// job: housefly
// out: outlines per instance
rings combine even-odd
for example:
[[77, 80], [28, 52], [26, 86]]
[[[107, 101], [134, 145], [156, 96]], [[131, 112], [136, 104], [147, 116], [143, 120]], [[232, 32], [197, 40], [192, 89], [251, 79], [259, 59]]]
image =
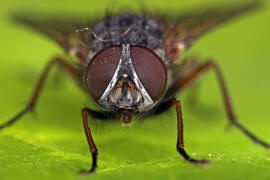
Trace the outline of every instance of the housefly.
[[258, 8], [258, 3], [253, 2], [226, 8], [211, 8], [207, 10], [172, 16], [167, 16], [154, 14], [120, 13], [116, 15], [110, 15], [99, 21], [66, 21], [55, 18], [42, 19], [37, 16], [30, 16], [23, 14], [15, 15], [14, 20], [29, 26], [49, 37], [61, 46], [67, 54], [76, 58], [76, 65], [71, 64], [61, 57], [55, 57], [45, 66], [27, 106], [8, 121], [0, 127], [2, 129], [16, 122], [25, 114], [34, 108], [43, 87], [48, 74], [52, 67], [56, 65], [68, 75], [72, 77], [77, 84], [85, 90], [100, 107], [100, 112], [87, 107], [83, 108], [81, 112], [86, 136], [92, 157], [92, 164], [89, 170], [81, 172], [85, 174], [93, 173], [96, 169], [97, 163], [98, 151], [93, 139], [88, 123], [88, 117], [95, 119], [121, 119], [124, 124], [132, 122], [132, 116], [147, 117], [162, 113], [172, 107], [176, 107], [177, 121], [177, 152], [188, 162], [198, 164], [208, 164], [208, 160], [198, 160], [191, 157], [184, 149], [183, 132], [183, 121], [180, 100], [175, 98], [175, 94], [187, 87], [208, 70], [212, 69], [216, 74], [223, 98], [229, 122], [236, 127], [256, 143], [269, 149], [270, 145], [259, 139], [237, 121], [220, 68], [212, 59], [200, 64], [190, 59], [181, 60], [180, 56], [182, 52], [188, 50], [191, 45], [202, 35], [218, 25], [243, 13]]

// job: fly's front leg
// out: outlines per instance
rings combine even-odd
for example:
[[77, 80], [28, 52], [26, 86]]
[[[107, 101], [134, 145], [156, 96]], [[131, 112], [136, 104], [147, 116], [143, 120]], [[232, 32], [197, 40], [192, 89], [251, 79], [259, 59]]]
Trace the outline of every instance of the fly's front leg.
[[183, 120], [181, 106], [180, 101], [176, 99], [171, 99], [173, 100], [168, 101], [168, 107], [175, 106], [177, 114], [177, 147], [176, 145], [177, 150], [179, 153], [186, 161], [197, 164], [202, 164], [202, 165], [210, 163], [206, 160], [197, 160], [188, 155], [188, 154], [184, 149], [183, 131]]
[[92, 136], [91, 131], [89, 127], [87, 117], [89, 113], [90, 115], [92, 111], [89, 109], [86, 108], [82, 110], [82, 115], [84, 128], [86, 136], [89, 146], [92, 157], [92, 164], [91, 169], [86, 171], [83, 171], [79, 174], [86, 174], [93, 173], [95, 170], [97, 166], [97, 159], [98, 151], [95, 144], [93, 139]]
[[191, 83], [196, 79], [206, 72], [209, 69], [213, 69], [216, 74], [221, 90], [223, 97], [226, 111], [227, 111], [228, 118], [231, 123], [246, 135], [254, 142], [264, 147], [269, 149], [270, 145], [257, 137], [242, 125], [237, 121], [228, 92], [226, 87], [225, 82], [220, 69], [218, 65], [214, 62], [210, 60], [209, 60], [197, 67], [193, 72], [188, 75], [181, 77], [174, 82], [173, 86], [169, 89], [169, 93], [176, 93], [176, 92], [181, 90]]
[[67, 63], [62, 59], [58, 57], [56, 58], [55, 58], [48, 63], [44, 69], [36, 86], [27, 106], [13, 117], [8, 121], [0, 126], [0, 130], [6, 127], [11, 125], [21, 118], [24, 115], [28, 112], [34, 109], [34, 108], [36, 104], [42, 88], [47, 77], [49, 72], [53, 66], [54, 65], [58, 64], [60, 68], [65, 71], [78, 83], [79, 83], [79, 77], [77, 73], [73, 67]]
[[166, 111], [173, 106], [175, 106], [177, 114], [177, 144], [176, 146], [177, 150], [182, 157], [187, 161], [195, 164], [199, 164], [204, 165], [209, 163], [209, 161], [205, 160], [197, 160], [188, 155], [188, 154], [184, 149], [183, 129], [183, 119], [182, 114], [180, 101], [174, 98], [163, 102], [156, 107], [151, 111], [147, 112], [147, 114], [145, 115], [150, 116], [160, 114]]
[[97, 161], [98, 151], [94, 142], [88, 122], [88, 115], [94, 118], [97, 118], [102, 120], [115, 119], [119, 118], [120, 117], [116, 114], [112, 112], [100, 112], [96, 111], [86, 108], [85, 107], [82, 111], [83, 124], [85, 132], [89, 147], [92, 158], [92, 164], [90, 169], [81, 171], [79, 175], [87, 175], [92, 173], [95, 172], [95, 171], [97, 167]]

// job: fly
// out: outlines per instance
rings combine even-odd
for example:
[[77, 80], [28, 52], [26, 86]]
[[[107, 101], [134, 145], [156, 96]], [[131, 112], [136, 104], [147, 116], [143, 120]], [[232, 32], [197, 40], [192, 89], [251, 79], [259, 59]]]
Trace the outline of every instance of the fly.
[[36, 19], [32, 16], [20, 15], [15, 16], [16, 21], [28, 25], [46, 35], [56, 42], [71, 56], [75, 56], [78, 61], [76, 66], [70, 64], [64, 59], [60, 57], [55, 57], [45, 66], [27, 106], [8, 121], [0, 127], [2, 129], [12, 124], [34, 108], [48, 74], [52, 67], [56, 65], [74, 79], [76, 83], [87, 92], [102, 110], [98, 111], [86, 107], [81, 111], [85, 133], [89, 146], [92, 158], [92, 164], [89, 170], [82, 171], [82, 175], [92, 173], [97, 169], [98, 150], [94, 142], [88, 123], [88, 117], [100, 119], [122, 119], [122, 123], [131, 123], [133, 114], [142, 117], [147, 117], [165, 112], [171, 107], [175, 107], [177, 115], [177, 151], [186, 161], [196, 164], [209, 164], [207, 160], [198, 160], [193, 158], [184, 150], [183, 131], [183, 121], [180, 101], [174, 97], [176, 93], [186, 88], [208, 70], [212, 69], [216, 74], [223, 98], [229, 122], [245, 134], [254, 142], [269, 149], [270, 145], [259, 139], [237, 121], [220, 68], [213, 60], [206, 61], [201, 64], [190, 59], [183, 61], [180, 57], [182, 52], [188, 50], [195, 40], [218, 25], [245, 12], [255, 9], [258, 5], [256, 2], [228, 8], [215, 8], [202, 12], [193, 12], [171, 18], [159, 15], [142, 15], [134, 13], [121, 13], [115, 16], [109, 16], [102, 20], [93, 22], [66, 21]]

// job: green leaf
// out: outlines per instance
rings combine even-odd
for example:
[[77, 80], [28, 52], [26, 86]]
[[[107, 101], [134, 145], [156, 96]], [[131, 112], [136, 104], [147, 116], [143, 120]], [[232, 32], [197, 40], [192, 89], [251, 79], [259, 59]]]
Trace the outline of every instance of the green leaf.
[[[195, 158], [204, 158], [212, 161], [212, 165], [205, 167], [195, 166], [184, 161], [176, 151], [176, 114], [174, 108], [161, 115], [143, 120], [134, 120], [130, 127], [122, 127], [121, 121], [105, 122], [90, 120], [90, 127], [93, 132], [93, 136], [99, 151], [98, 168], [95, 174], [87, 177], [77, 177], [79, 170], [91, 168], [91, 158], [84, 133], [80, 111], [85, 106], [92, 106], [88, 96], [79, 89], [74, 82], [56, 69], [51, 74], [45, 86], [34, 115], [29, 114], [24, 117], [16, 124], [0, 132], [0, 179], [6, 180], [17, 179], [106, 179], [110, 178], [119, 179], [264, 179], [270, 179], [270, 152], [254, 144], [245, 136], [234, 127], [224, 130], [228, 124], [219, 89], [213, 72], [208, 72], [199, 82], [188, 90], [178, 95], [183, 105], [185, 148]], [[269, 22], [270, 12], [269, 2], [261, 11], [242, 17], [215, 30], [201, 38], [186, 55], [200, 54], [203, 60], [209, 57], [217, 59], [223, 71], [239, 121], [260, 137], [270, 143], [270, 125], [269, 118], [270, 94], [269, 66], [270, 28]], [[3, 123], [24, 107], [44, 66], [48, 60], [56, 54], [63, 54], [60, 48], [47, 38], [24, 27], [11, 23], [7, 16], [13, 11], [25, 8], [37, 11], [78, 14], [95, 13], [102, 14], [111, 3], [103, 0], [97, 1], [82, 0], [72, 1], [56, 0], [50, 4], [44, 0], [39, 1], [29, 0], [25, 1], [11, 0], [0, 2], [0, 37], [1, 41], [0, 66], [0, 123]], [[171, 8], [188, 9], [217, 3], [213, 0], [201, 1], [197, 0], [187, 1], [158, 1], [145, 2], [147, 6], [159, 8], [167, 12]], [[128, 7], [138, 9], [140, 2], [120, 1], [117, 6]]]

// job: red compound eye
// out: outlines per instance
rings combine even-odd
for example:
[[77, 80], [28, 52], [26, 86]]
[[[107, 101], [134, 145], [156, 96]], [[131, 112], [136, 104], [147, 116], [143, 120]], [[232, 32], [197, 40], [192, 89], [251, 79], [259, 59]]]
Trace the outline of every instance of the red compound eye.
[[86, 84], [88, 89], [90, 93], [97, 102], [99, 98], [100, 98], [111, 80], [114, 74], [120, 60], [121, 52], [121, 50], [119, 46], [113, 46], [102, 50], [95, 55], [88, 66], [86, 74]]
[[164, 93], [165, 89], [166, 89], [167, 79], [167, 73], [164, 65], [160, 58], [151, 50], [147, 48], [139, 46], [135, 46], [131, 47], [131, 58], [133, 65], [138, 77], [150, 96], [154, 101], [158, 100]]

